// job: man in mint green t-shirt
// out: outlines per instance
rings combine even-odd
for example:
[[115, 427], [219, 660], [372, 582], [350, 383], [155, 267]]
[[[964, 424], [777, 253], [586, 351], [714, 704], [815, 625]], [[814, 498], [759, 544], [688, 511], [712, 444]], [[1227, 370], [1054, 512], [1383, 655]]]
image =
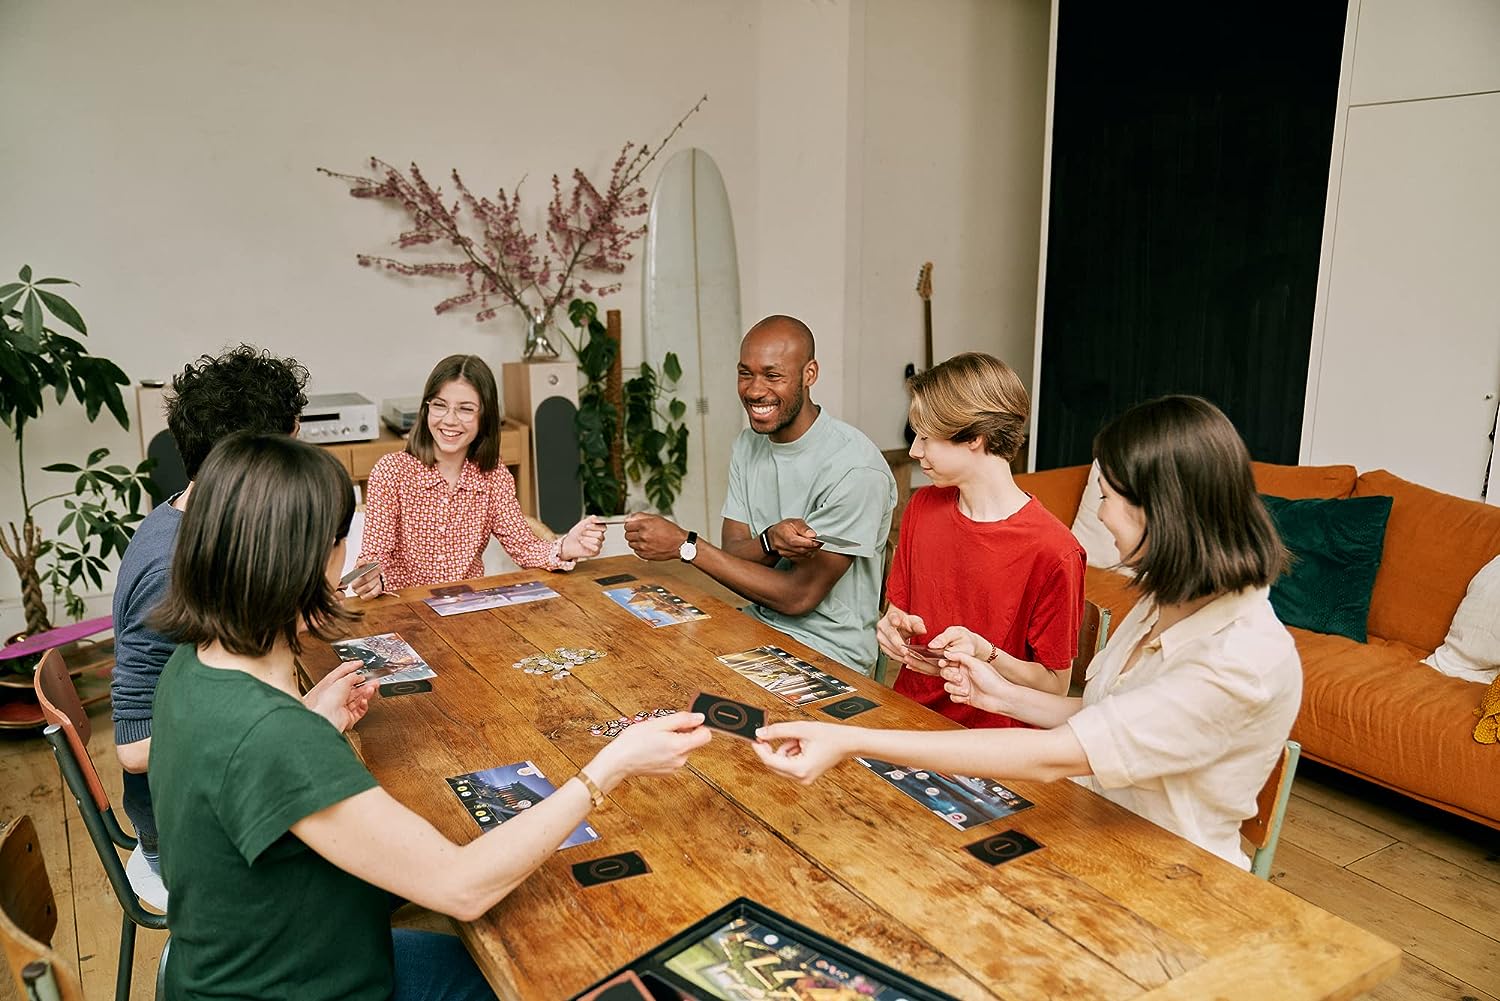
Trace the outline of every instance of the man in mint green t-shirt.
[[822, 411], [808, 396], [818, 374], [813, 335], [804, 323], [789, 316], [772, 315], [753, 326], [742, 341], [737, 388], [752, 425], [734, 443], [719, 547], [664, 518], [635, 514], [626, 521], [626, 538], [637, 555], [649, 560], [683, 559], [754, 603], [748, 613], [836, 661], [868, 675], [877, 657], [875, 635], [883, 560], [896, 493], [894, 478], [878, 449], [862, 432]]

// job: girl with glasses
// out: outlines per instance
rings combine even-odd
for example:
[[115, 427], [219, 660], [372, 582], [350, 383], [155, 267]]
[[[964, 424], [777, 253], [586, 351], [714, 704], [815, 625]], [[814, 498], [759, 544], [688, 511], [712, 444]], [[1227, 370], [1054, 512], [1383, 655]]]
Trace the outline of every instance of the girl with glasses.
[[356, 595], [368, 599], [387, 591], [484, 576], [482, 555], [491, 537], [496, 538], [518, 567], [570, 571], [578, 560], [598, 555], [606, 532], [601, 520], [586, 516], [563, 537], [549, 542], [538, 538], [528, 525], [518, 503], [514, 478], [499, 460], [501, 423], [495, 379], [489, 366], [476, 355], [452, 355], [439, 362], [427, 379], [417, 421], [409, 435], [405, 451], [384, 456], [373, 467], [368, 480], [364, 531], [358, 564], [379, 564], [353, 583]]

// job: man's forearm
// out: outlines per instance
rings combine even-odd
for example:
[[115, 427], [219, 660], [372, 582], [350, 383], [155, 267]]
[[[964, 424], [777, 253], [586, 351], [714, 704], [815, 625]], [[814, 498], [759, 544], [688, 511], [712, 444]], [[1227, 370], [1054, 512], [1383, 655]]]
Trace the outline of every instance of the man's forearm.
[[[811, 600], [811, 606], [805, 607], [812, 596], [800, 592], [791, 574], [753, 560], [744, 558], [699, 539], [697, 546], [697, 555], [691, 564], [740, 595], [756, 603], [787, 615], [801, 615], [817, 604], [817, 600]], [[759, 555], [764, 556], [757, 540], [751, 539]], [[743, 542], [735, 548], [745, 548]]]
[[[780, 559], [774, 552], [767, 554], [758, 536], [751, 536], [743, 539], [723, 539], [721, 548], [725, 554], [746, 562], [773, 568]], [[700, 540], [699, 547], [704, 544]]]

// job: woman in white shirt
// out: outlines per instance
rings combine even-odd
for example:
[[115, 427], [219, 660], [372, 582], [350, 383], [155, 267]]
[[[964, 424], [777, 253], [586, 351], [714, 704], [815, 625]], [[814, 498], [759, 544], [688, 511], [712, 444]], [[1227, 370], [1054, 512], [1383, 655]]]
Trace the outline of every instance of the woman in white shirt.
[[762, 727], [756, 751], [769, 768], [808, 783], [848, 756], [867, 756], [925, 768], [1024, 780], [1078, 777], [1099, 793], [1244, 869], [1249, 867], [1237, 833], [1279, 755], [1300, 706], [1301, 668], [1293, 641], [1268, 604], [1268, 587], [1285, 566], [1286, 552], [1256, 491], [1246, 446], [1222, 411], [1199, 397], [1170, 396], [1136, 406], [1106, 426], [1095, 439], [1102, 497], [1099, 513], [1143, 595], [1092, 663], [1081, 700], [1010, 684], [985, 662], [956, 652], [942, 667], [951, 699], [1014, 717], [1040, 729], [932, 732], [879, 730], [836, 724], [794, 722]]

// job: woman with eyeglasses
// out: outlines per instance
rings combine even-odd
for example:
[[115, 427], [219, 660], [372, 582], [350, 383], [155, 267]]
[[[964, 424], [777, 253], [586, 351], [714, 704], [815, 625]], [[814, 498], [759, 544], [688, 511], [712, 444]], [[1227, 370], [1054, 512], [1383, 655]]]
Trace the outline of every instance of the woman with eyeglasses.
[[367, 487], [364, 531], [358, 565], [379, 564], [352, 583], [355, 593], [364, 599], [407, 587], [440, 584], [484, 575], [482, 555], [491, 537], [496, 539], [519, 567], [570, 571], [578, 560], [598, 555], [605, 533], [603, 522], [592, 516], [585, 517], [562, 538], [551, 541], [539, 539], [529, 527], [519, 506], [514, 478], [499, 460], [501, 422], [496, 384], [490, 367], [476, 355], [452, 355], [440, 361], [427, 378], [417, 421], [409, 435], [405, 451], [384, 455], [371, 470]]

